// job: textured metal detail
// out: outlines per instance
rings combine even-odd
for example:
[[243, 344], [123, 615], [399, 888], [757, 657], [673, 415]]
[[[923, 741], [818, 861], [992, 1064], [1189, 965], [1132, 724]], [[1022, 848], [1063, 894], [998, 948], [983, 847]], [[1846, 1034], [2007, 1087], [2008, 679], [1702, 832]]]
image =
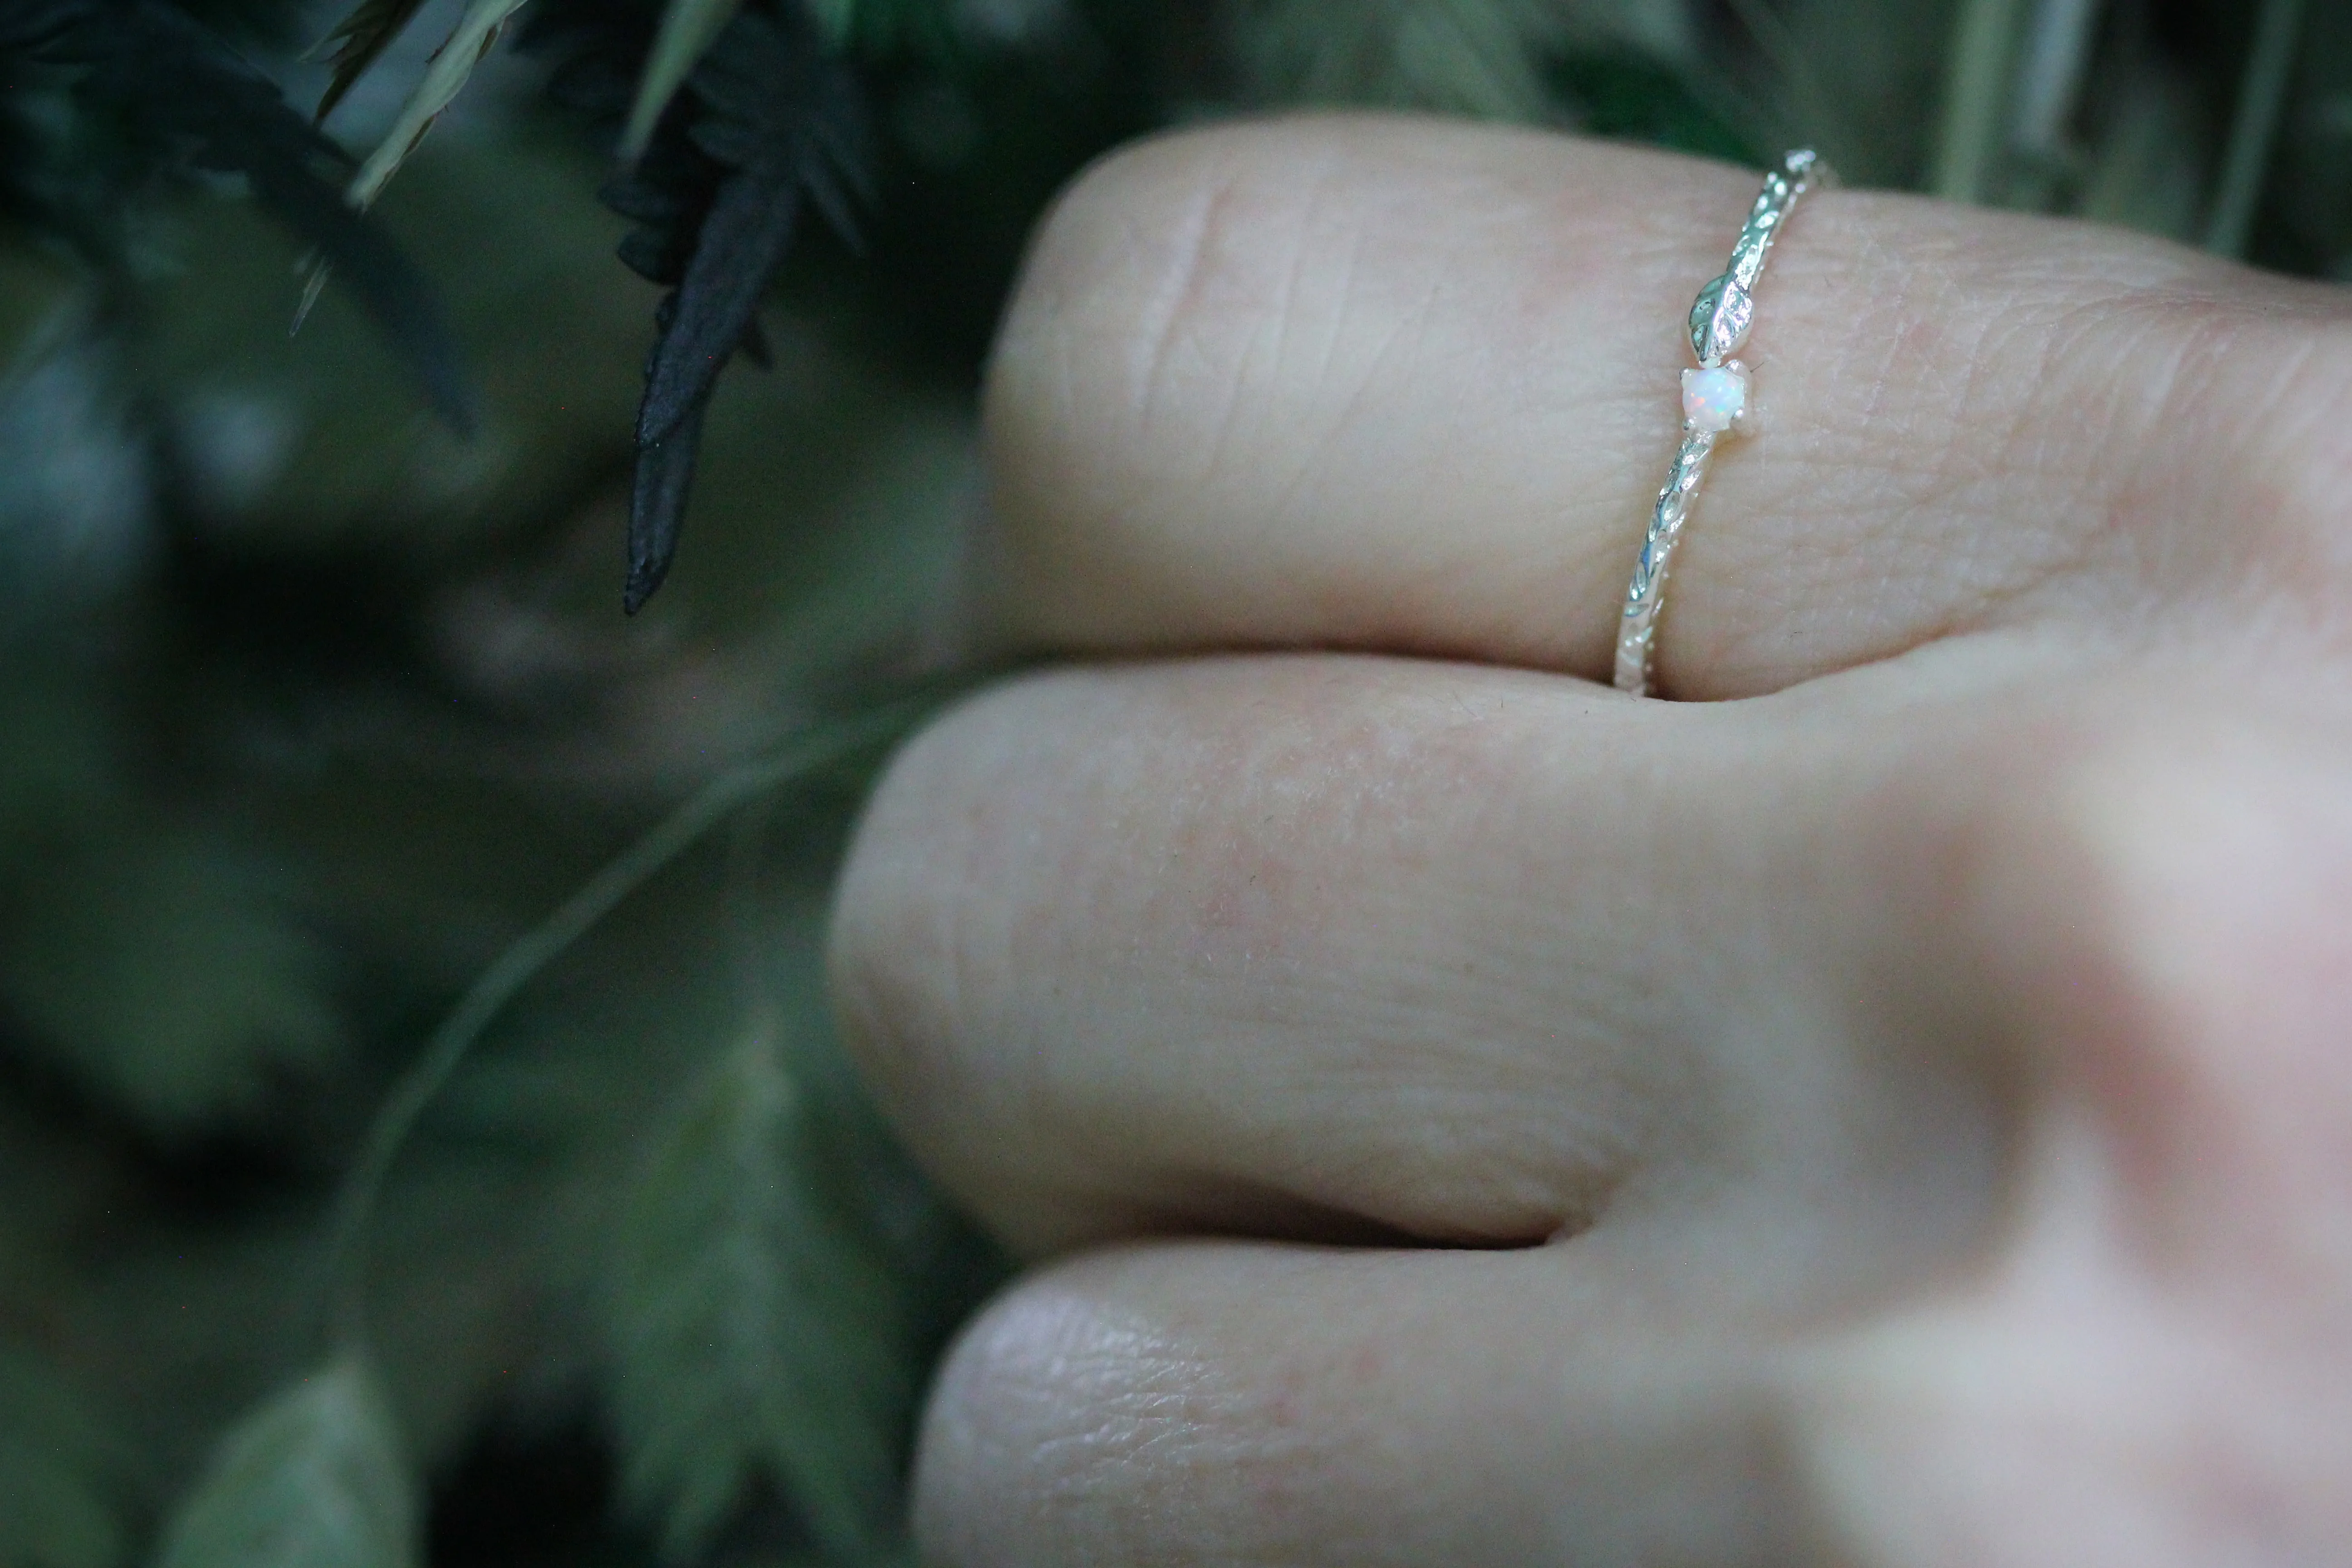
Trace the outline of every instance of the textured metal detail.
[[1636, 695], [1648, 695], [1658, 611], [1661, 606], [1672, 552], [1695, 496], [1705, 478], [1718, 436], [1704, 430], [1687, 428], [1654, 508], [1629, 588], [1617, 646], [1614, 679], [1617, 688]]
[[[1747, 341], [1753, 321], [1753, 292], [1772, 244], [1801, 195], [1826, 174], [1810, 150], [1787, 153], [1781, 168], [1768, 174], [1724, 272], [1699, 290], [1689, 317], [1689, 342], [1701, 367], [1717, 368]], [[1637, 696], [1650, 695], [1654, 662], [1656, 629], [1673, 552], [1720, 437], [1685, 419], [1682, 443], [1658, 498], [1626, 596], [1617, 647], [1614, 678], [1617, 688]]]

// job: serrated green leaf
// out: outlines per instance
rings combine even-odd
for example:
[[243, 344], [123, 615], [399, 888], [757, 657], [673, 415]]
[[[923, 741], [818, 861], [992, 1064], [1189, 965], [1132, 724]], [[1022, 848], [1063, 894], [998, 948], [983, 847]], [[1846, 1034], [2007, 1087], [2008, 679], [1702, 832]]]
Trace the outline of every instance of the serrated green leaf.
[[661, 117], [698, 62], [739, 8], [742, 0], [669, 0], [643, 71], [619, 149], [623, 158], [634, 160], [643, 154]]
[[331, 79], [313, 117], [316, 121], [324, 121], [349, 90], [394, 41], [422, 7], [425, 0], [362, 0], [310, 53], [332, 48], [329, 60]]
[[[390, 128], [353, 175], [343, 195], [348, 205], [364, 214], [422, 142], [441, 112], [452, 103], [478, 63], [497, 43], [507, 23], [529, 0], [472, 0], [467, 13], [432, 57], [425, 73], [406, 99]], [[298, 332], [320, 298], [331, 268], [324, 258], [314, 258], [309, 265], [302, 294], [289, 330]]]
[[119, 1441], [74, 1388], [47, 1362], [21, 1348], [0, 1344], [0, 1561], [14, 1568], [112, 1568], [122, 1560], [126, 1540], [121, 1510], [121, 1479], [126, 1462]]
[[656, 1142], [622, 1211], [610, 1261], [611, 1401], [624, 1450], [624, 1496], [635, 1511], [657, 1519], [667, 1557], [684, 1562], [704, 1550], [762, 1477], [782, 1484], [826, 1550], [841, 1556], [868, 1555], [887, 1545], [913, 1385], [909, 1287], [842, 1187], [845, 1173], [829, 1148], [824, 1121], [787, 1063], [775, 1022], [758, 1020], [697, 1079]]
[[348, 1355], [330, 1363], [267, 1402], [227, 1432], [204, 1477], [179, 1506], [165, 1531], [157, 1568], [414, 1568], [418, 1560], [417, 1509], [413, 1479], [404, 1459], [394, 1418], [373, 1374], [362, 1360]]
[[437, 117], [458, 95], [476, 66], [496, 44], [505, 26], [528, 0], [472, 0], [466, 13], [432, 58], [426, 71], [403, 105], [392, 126], [352, 178], [345, 195], [352, 206], [366, 210], [423, 139]]
[[797, 13], [739, 11], [718, 46], [694, 72], [691, 86], [702, 110], [687, 134], [693, 148], [722, 169], [697, 218], [674, 291], [656, 309], [659, 335], [649, 361], [639, 416], [623, 607], [634, 615], [660, 585], [674, 557], [690, 488], [701, 426], [718, 376], [755, 325], [758, 305], [792, 248], [804, 196], [846, 235], [852, 231], [854, 197], [869, 195], [869, 130], [863, 92], [844, 62], [830, 54], [809, 20]]
[[268, 212], [343, 272], [446, 424], [462, 437], [473, 427], [475, 396], [436, 299], [420, 274], [383, 231], [348, 205], [320, 166], [342, 162], [341, 151], [310, 120], [289, 108], [277, 86], [183, 7], [162, 0], [122, 0], [112, 5], [65, 4], [27, 9], [47, 15], [47, 35], [36, 46], [38, 58], [78, 72], [77, 96], [103, 108], [144, 151], [132, 156], [142, 183], [169, 168], [238, 176]]

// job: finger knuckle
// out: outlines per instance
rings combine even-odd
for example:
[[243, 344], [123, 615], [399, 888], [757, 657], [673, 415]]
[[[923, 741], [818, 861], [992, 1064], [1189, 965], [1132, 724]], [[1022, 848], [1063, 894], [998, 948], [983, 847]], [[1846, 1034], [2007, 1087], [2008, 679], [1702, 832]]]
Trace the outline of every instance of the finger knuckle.
[[2339, 912], [2352, 895], [2352, 825], [2336, 801], [2341, 760], [2322, 765], [2268, 729], [2230, 714], [2188, 710], [2152, 693], [2116, 695], [2105, 714], [2011, 728], [1979, 757], [1951, 839], [1956, 923], [1984, 957], [1995, 1028], [2053, 1101], [2082, 1105], [2097, 1122], [2126, 1205], [2182, 1240], [2217, 1194], [2233, 1194], [2281, 1215], [2307, 1209], [2313, 1192], [2344, 1190], [2342, 1178], [2321, 1179], [2317, 1167], [2352, 1143], [2352, 1079], [2338, 1047], [2352, 942]]
[[[2072, 422], [2091, 436], [2100, 480], [2097, 504], [2084, 510], [2084, 563], [2160, 605], [2244, 610], [2254, 598], [2272, 605], [2275, 636], [2292, 636], [2296, 621], [2339, 619], [2352, 565], [2341, 506], [2352, 472], [2352, 446], [2341, 438], [2352, 414], [2352, 328], [2339, 304], [2318, 305], [2275, 284], [2258, 296], [2200, 274], [2107, 300], [2045, 379], [2059, 395], [2038, 400], [2038, 419]], [[2231, 638], [2224, 657], [2261, 654], [2258, 639]], [[2282, 618], [2274, 609], [2293, 605], [2304, 614]]]
[[972, 773], [986, 767], [984, 718], [966, 708], [935, 724], [896, 756], [870, 801], [856, 833], [837, 886], [827, 945], [828, 980], [845, 1042], [875, 1089], [919, 1143], [928, 1141], [935, 1122], [953, 1123], [950, 1103], [974, 1076], [962, 1058], [973, 1047], [987, 948], [999, 925], [984, 917], [994, 905], [978, 883], [994, 874], [985, 863], [987, 789]]
[[1953, 825], [1956, 910], [1986, 955], [1998, 992], [2010, 1005], [2009, 1025], [2097, 1026], [2100, 1035], [2141, 1040], [2170, 1036], [2183, 1004], [2160, 953], [2160, 916], [2175, 905], [2158, 781], [2197, 763], [2183, 736], [2130, 718], [2114, 717], [2087, 727], [2056, 719], [2001, 734], [1975, 763], [1969, 799]]
[[1016, 479], [1029, 473], [1069, 475], [1071, 459], [1137, 437], [1159, 413], [1193, 406], [1184, 393], [1229, 357], [1209, 340], [1250, 331], [1246, 294], [1284, 231], [1292, 195], [1264, 177], [1265, 132], [1243, 130], [1186, 133], [1149, 142], [1094, 164], [1056, 204], [1033, 247], [992, 363], [986, 405], [990, 441], [1000, 468]]

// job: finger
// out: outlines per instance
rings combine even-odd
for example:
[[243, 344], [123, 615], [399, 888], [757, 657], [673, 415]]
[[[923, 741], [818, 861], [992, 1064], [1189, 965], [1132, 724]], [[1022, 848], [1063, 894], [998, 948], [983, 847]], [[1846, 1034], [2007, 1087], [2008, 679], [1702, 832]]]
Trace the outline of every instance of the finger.
[[[1851, 1170], [1794, 1185], [1770, 1178], [1825, 1139], [1917, 1142], [1938, 1135], [1932, 1102], [1887, 1121], [1783, 1129], [1734, 1164], [1608, 1211], [1577, 1237], [1512, 1253], [1375, 1252], [1205, 1244], [1138, 1247], [1052, 1273], [1016, 1290], [971, 1329], [941, 1375], [920, 1448], [917, 1522], [931, 1562], [1874, 1563], [1951, 1564], [2202, 1561], [2340, 1540], [2343, 1273], [2342, 1107], [2343, 900], [2352, 854], [2342, 746], [2179, 711], [2079, 739], [2035, 721], [2052, 766], [2038, 790], [1992, 787], [1993, 817], [1922, 846], [1946, 888], [1920, 916], [2031, 1053], [2032, 1116], [1999, 1156], [1997, 1224], [1951, 1230], [1895, 1276], [1857, 1268], [1927, 1224], [1949, 1183], [1886, 1184]], [[1924, 987], [1880, 1019], [1893, 1044], [1953, 1006], [1960, 987]], [[1891, 913], [1929, 888], [1879, 843]], [[1310, 1145], [1331, 1129], [1302, 1113], [1292, 1136]]]
[[[1675, 437], [1689, 300], [1723, 266], [1756, 176], [1712, 163], [1548, 136], [1394, 119], [1322, 118], [1213, 131], [1156, 142], [1108, 162], [1066, 197], [1037, 244], [996, 353], [987, 400], [1006, 614], [1029, 637], [1079, 649], [1320, 645], [1442, 654], [1601, 675], [1609, 668], [1618, 605]], [[1834, 190], [1806, 196], [1772, 255], [1749, 347], [1764, 430], [1722, 451], [1678, 555], [1660, 664], [1665, 686], [1688, 696], [1748, 694], [1897, 652], [1944, 633], [2046, 615], [2137, 629], [2152, 601], [2234, 583], [2255, 563], [2332, 562], [2332, 491], [2310, 460], [2351, 408], [2342, 301], [2128, 234]]]
[[[1809, 1187], [1822, 1226], [1856, 1225], [1837, 1194], [1896, 1186], [1916, 1194], [1915, 1234], [1887, 1244], [1894, 1267], [1979, 1214], [1999, 1115], [1996, 1076], [1958, 1005], [1887, 1045], [1882, 1016], [1902, 1003], [1882, 954], [1943, 915], [1936, 863], [1953, 803], [1890, 788], [1890, 774], [1945, 775], [1894, 719], [1853, 704], [1814, 719], [1787, 704], [1712, 710], [1662, 730], [1607, 692], [1530, 672], [1351, 658], [1256, 658], [1036, 677], [978, 700], [908, 749], [878, 790], [844, 875], [834, 933], [835, 994], [867, 1073], [932, 1169], [1002, 1232], [1039, 1251], [1139, 1230], [1197, 1226], [1339, 1239], [1375, 1234], [1484, 1244], [1532, 1242], [1700, 1175]], [[1841, 1054], [1864, 1050], [1869, 1072], [1842, 1070]]]
[[1795, 1549], [1801, 1535], [1757, 1325], [1727, 1321], [1698, 1295], [1578, 1244], [1507, 1254], [1331, 1252], [1254, 1245], [1179, 1244], [1126, 1250], [1064, 1268], [1017, 1289], [969, 1329], [941, 1373], [919, 1450], [914, 1524], [926, 1561], [949, 1568], [992, 1564], [1212, 1563], [1485, 1564], [1664, 1563], [1711, 1568], [1817, 1560]]

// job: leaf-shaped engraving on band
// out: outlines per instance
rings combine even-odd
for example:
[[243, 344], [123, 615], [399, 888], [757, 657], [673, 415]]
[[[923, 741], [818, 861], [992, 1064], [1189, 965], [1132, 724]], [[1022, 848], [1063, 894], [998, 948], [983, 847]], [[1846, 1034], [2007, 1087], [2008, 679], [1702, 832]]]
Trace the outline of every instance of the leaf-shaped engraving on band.
[[1752, 294], [1728, 273], [1712, 279], [1695, 299], [1689, 320], [1690, 338], [1693, 350], [1702, 365], [1712, 367], [1735, 352], [1746, 342], [1752, 323], [1753, 310]]
[[1702, 366], [1713, 367], [1744, 345], [1753, 322], [1753, 291], [1773, 241], [1790, 210], [1820, 173], [1815, 155], [1809, 151], [1790, 153], [1781, 171], [1769, 173], [1737, 243], [1726, 271], [1705, 286], [1695, 300], [1689, 320], [1689, 335], [1693, 351]]

